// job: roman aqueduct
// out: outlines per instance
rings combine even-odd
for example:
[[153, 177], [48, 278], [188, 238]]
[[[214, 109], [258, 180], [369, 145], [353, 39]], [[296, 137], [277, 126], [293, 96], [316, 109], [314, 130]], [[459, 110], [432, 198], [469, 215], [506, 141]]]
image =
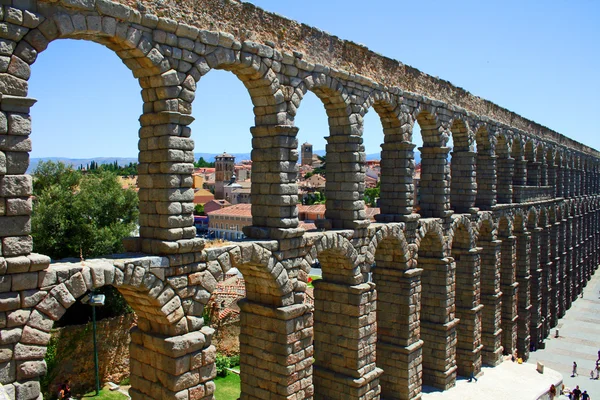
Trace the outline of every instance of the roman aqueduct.
[[[174, 1], [44, 0], [1, 0], [0, 15], [0, 381], [12, 399], [41, 399], [39, 378], [47, 370], [43, 360], [52, 326], [72, 303], [92, 288], [114, 284], [140, 317], [131, 344], [132, 399], [211, 399], [214, 391], [215, 357], [211, 328], [203, 325], [202, 310], [217, 282], [230, 267], [237, 267], [245, 276], [247, 297], [242, 304], [241, 363], [242, 399], [417, 399], [424, 384], [444, 389], [454, 386], [457, 375], [467, 376], [513, 352], [527, 359], [531, 344], [540, 344], [584, 287], [599, 263], [599, 152], [429, 75], [310, 27], [232, 0]], [[32, 98], [27, 97], [30, 66], [52, 41], [65, 38], [91, 40], [114, 50], [139, 82], [144, 103], [139, 134], [140, 237], [127, 240], [127, 247], [137, 255], [72, 264], [52, 264], [48, 257], [33, 253], [30, 226], [32, 180], [26, 173], [29, 163]], [[251, 240], [220, 248], [205, 249], [193, 226], [191, 111], [197, 82], [214, 69], [230, 70], [245, 85], [254, 103], [252, 212], [254, 224], [245, 232]], [[297, 227], [297, 142], [294, 118], [309, 90], [321, 99], [329, 117], [330, 134], [327, 140], [327, 214], [320, 232], [305, 232]], [[361, 135], [365, 113], [377, 112], [385, 131], [381, 155], [381, 213], [374, 224], [367, 221], [363, 202], [365, 158]], [[422, 164], [418, 214], [413, 205], [414, 147], [411, 130], [417, 120], [423, 131]], [[308, 272], [317, 258], [323, 267], [323, 279], [315, 284], [315, 308], [304, 303]], [[448, 138], [453, 137], [452, 162], [448, 164]]]

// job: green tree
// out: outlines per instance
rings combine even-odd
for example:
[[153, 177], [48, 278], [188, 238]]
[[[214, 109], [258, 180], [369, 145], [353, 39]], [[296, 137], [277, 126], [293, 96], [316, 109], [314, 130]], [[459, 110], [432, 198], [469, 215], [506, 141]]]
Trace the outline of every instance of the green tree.
[[197, 215], [204, 215], [204, 205], [202, 204], [196, 204], [194, 208], [194, 214]]
[[93, 174], [84, 174], [60, 163], [44, 162], [39, 164], [33, 174], [34, 184], [34, 211], [32, 215], [32, 234], [34, 241], [35, 251], [46, 254], [53, 258], [78, 257], [81, 251], [85, 258], [94, 257], [122, 251], [122, 239], [132, 233], [136, 229], [139, 212], [137, 195], [132, 189], [122, 189], [115, 173], [104, 171], [99, 171]]
[[377, 185], [375, 188], [371, 188], [365, 189], [364, 194], [364, 200], [366, 204], [372, 207], [376, 207], [377, 205], [377, 200], [380, 196], [380, 186], [379, 181]]
[[215, 167], [215, 163], [213, 162], [209, 162], [205, 161], [203, 157], [200, 157], [197, 162], [194, 163], [195, 168], [211, 168]]

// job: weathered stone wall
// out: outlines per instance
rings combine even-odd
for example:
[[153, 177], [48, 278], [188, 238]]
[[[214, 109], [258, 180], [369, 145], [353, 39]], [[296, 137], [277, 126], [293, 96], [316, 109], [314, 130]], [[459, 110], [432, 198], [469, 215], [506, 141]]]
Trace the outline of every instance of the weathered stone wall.
[[[44, 355], [53, 323], [85, 292], [106, 285], [116, 286], [139, 316], [130, 347], [132, 399], [213, 399], [215, 372], [214, 329], [203, 325], [202, 312], [216, 286], [230, 268], [237, 267], [245, 277], [246, 299], [240, 303], [242, 399], [378, 398], [418, 399], [424, 382], [446, 390], [455, 385], [457, 375], [478, 373], [483, 363], [495, 365], [503, 352], [528, 358], [531, 344], [538, 346], [576, 298], [599, 265], [600, 163], [597, 152], [439, 80], [326, 34], [247, 5], [229, 1], [119, 3], [106, 0], [4, 0], [0, 9], [0, 378], [12, 400], [39, 399], [39, 377], [45, 373]], [[31, 178], [26, 173], [31, 145], [31, 107], [36, 101], [27, 97], [30, 66], [51, 41], [65, 38], [93, 40], [115, 51], [139, 81], [144, 102], [139, 143], [140, 237], [127, 240], [127, 249], [141, 254], [74, 264], [51, 264], [48, 257], [31, 253]], [[252, 132], [252, 226], [246, 227], [247, 242], [207, 250], [194, 233], [192, 176], [194, 147], [189, 126], [197, 82], [214, 68], [230, 71], [246, 85], [254, 105], [255, 123]], [[319, 232], [306, 232], [298, 227], [298, 144], [294, 119], [308, 90], [324, 102], [331, 130], [327, 142], [327, 211]], [[381, 117], [385, 138], [382, 146], [381, 211], [373, 225], [367, 217], [363, 200], [366, 153], [362, 142], [363, 116], [372, 109]], [[421, 186], [415, 191], [413, 127], [417, 120], [423, 131]], [[314, 305], [305, 301], [308, 273], [318, 259], [324, 278], [316, 284]], [[448, 165], [448, 138], [454, 138], [454, 168]]]
[[[47, 373], [54, 378], [48, 386], [51, 393], [57, 393], [59, 385], [63, 383], [66, 379], [70, 380], [74, 394], [84, 394], [92, 390], [95, 386], [95, 374], [93, 353], [92, 327], [91, 323], [84, 325], [78, 325], [59, 328], [51, 332], [51, 341], [55, 341], [56, 345], [55, 368]], [[131, 328], [135, 326], [135, 314], [131, 313], [119, 317], [103, 320], [97, 322], [97, 340], [99, 359], [99, 374], [101, 382], [113, 382], [118, 384], [124, 379], [129, 377], [129, 351], [130, 339], [129, 332]]]

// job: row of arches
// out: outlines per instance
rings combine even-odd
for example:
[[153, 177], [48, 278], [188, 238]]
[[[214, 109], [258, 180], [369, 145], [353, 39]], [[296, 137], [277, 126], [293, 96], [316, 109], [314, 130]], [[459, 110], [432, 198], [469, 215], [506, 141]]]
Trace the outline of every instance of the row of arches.
[[[15, 97], [26, 97], [30, 66], [52, 40], [70, 38], [95, 41], [113, 50], [131, 70], [140, 83], [144, 102], [139, 145], [140, 199], [141, 203], [140, 234], [145, 252], [174, 253], [180, 247], [169, 242], [194, 239], [195, 233], [191, 213], [193, 192], [189, 186], [192, 168], [194, 144], [190, 138], [191, 109], [198, 81], [213, 69], [232, 71], [246, 87], [254, 105], [255, 125], [251, 130], [253, 141], [253, 227], [247, 228], [246, 236], [258, 238], [290, 229], [299, 233], [296, 204], [289, 197], [297, 193], [298, 161], [295, 117], [307, 92], [315, 93], [322, 101], [329, 118], [326, 226], [334, 228], [364, 228], [369, 224], [363, 199], [365, 172], [362, 134], [364, 117], [371, 108], [380, 116], [384, 134], [381, 156], [381, 221], [398, 221], [417, 210], [424, 217], [447, 217], [449, 212], [466, 213], [474, 207], [489, 209], [499, 203], [517, 203], [533, 200], [596, 194], [598, 166], [593, 150], [558, 143], [436, 101], [396, 89], [384, 90], [365, 81], [331, 70], [307, 66], [301, 68], [272, 47], [250, 42], [241, 42], [229, 33], [210, 32], [147, 15], [142, 18], [125, 8], [118, 8], [123, 15], [99, 6], [95, 12], [78, 10], [77, 5], [62, 6], [57, 4], [36, 11], [9, 7], [16, 16], [8, 23], [12, 30], [6, 38], [15, 46], [11, 54], [14, 66], [3, 77], [5, 83], [4, 103], [19, 103], [18, 108], [8, 106], [7, 120], [25, 120], [23, 124], [12, 124], [12, 135], [27, 135], [31, 132], [28, 103]], [[413, 129], [417, 122], [421, 129], [421, 174], [416, 205], [414, 180], [415, 168]], [[23, 174], [24, 163], [11, 165], [11, 174]], [[27, 147], [14, 145], [6, 151], [27, 152]], [[450, 165], [448, 143], [451, 138], [454, 143]], [[179, 203], [179, 207], [164, 207], [168, 203]], [[182, 210], [173, 216], [166, 210]]]

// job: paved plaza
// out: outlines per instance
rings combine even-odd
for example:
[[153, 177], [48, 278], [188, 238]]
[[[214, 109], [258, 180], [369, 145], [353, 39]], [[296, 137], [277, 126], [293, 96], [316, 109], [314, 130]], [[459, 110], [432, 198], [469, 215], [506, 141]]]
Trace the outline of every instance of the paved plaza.
[[[560, 372], [563, 376], [565, 385], [572, 389], [578, 384], [582, 390], [587, 390], [593, 400], [600, 399], [600, 380], [590, 380], [590, 371], [595, 365], [600, 347], [600, 272], [596, 272], [583, 291], [583, 298], [578, 298], [558, 324], [559, 338], [555, 337], [557, 329], [552, 329], [551, 333], [545, 341], [547, 348], [531, 353], [529, 363], [535, 363], [540, 360], [547, 367]], [[573, 361], [578, 365], [579, 376], [571, 377]]]
[[[573, 388], [578, 384], [582, 390], [587, 390], [593, 400], [600, 400], [600, 380], [590, 379], [590, 370], [595, 364], [600, 346], [600, 273], [596, 273], [583, 291], [583, 298], [578, 298], [558, 324], [559, 338], [555, 337], [557, 329], [552, 329], [552, 334], [545, 340], [546, 348], [531, 353], [527, 364], [520, 365], [507, 359], [499, 366], [495, 368], [484, 367], [477, 382], [470, 382], [466, 379], [459, 378], [455, 387], [445, 392], [431, 391], [435, 389], [424, 387], [423, 400], [459, 400], [492, 399], [497, 400], [512, 399], [535, 400], [553, 383], [563, 381], [566, 387]], [[545, 373], [540, 375], [536, 370], [537, 361], [544, 363]], [[577, 363], [579, 375], [571, 378], [573, 360]]]

